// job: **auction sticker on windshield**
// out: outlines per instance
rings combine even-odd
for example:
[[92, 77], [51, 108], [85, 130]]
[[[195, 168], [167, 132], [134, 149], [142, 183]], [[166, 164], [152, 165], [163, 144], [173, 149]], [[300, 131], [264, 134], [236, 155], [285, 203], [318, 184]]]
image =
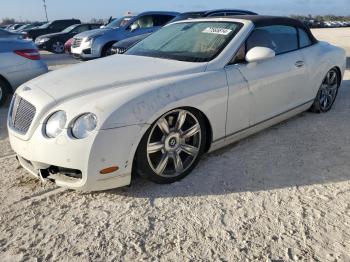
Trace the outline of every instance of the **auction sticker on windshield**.
[[201, 32], [206, 33], [208, 33], [222, 35], [227, 35], [231, 33], [232, 31], [231, 29], [219, 28], [209, 27], [205, 29]]

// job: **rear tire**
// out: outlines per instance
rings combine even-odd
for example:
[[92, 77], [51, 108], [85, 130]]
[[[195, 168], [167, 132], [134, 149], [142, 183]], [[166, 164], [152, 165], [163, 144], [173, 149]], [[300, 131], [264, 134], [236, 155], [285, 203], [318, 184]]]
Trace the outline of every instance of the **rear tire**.
[[336, 68], [332, 68], [332, 69], [328, 71], [324, 79], [323, 80], [315, 99], [310, 111], [316, 113], [324, 113], [330, 111], [336, 99], [341, 81], [341, 77], [337, 69]]
[[0, 79], [0, 107], [4, 106], [6, 103], [10, 94], [11, 87], [9, 85], [6, 81]]
[[134, 167], [136, 171], [139, 175], [159, 184], [167, 184], [175, 182], [184, 178], [195, 168], [199, 161], [201, 156], [204, 152], [205, 148], [207, 134], [203, 117], [199, 112], [189, 109], [176, 109], [165, 114], [153, 123], [142, 139], [137, 150], [135, 158]]

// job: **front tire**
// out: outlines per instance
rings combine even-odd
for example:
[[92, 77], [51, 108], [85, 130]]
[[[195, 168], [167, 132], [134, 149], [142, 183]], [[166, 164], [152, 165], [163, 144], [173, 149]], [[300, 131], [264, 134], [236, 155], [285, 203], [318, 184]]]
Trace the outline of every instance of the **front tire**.
[[326, 75], [323, 81], [319, 90], [312, 106], [310, 110], [313, 112], [318, 113], [324, 113], [330, 111], [336, 99], [338, 92], [339, 87], [341, 82], [340, 75], [336, 69], [332, 68]]
[[6, 104], [7, 101], [10, 93], [10, 86], [4, 81], [0, 79], [0, 107], [1, 107]]
[[103, 48], [101, 52], [101, 56], [104, 57], [112, 55], [111, 49], [112, 47], [115, 43], [116, 42], [111, 42], [107, 44], [103, 47]]
[[190, 173], [195, 168], [199, 161], [201, 156], [204, 152], [206, 141], [206, 134], [205, 123], [201, 114], [196, 111], [188, 109], [176, 109], [165, 114], [161, 117], [151, 126], [142, 139], [136, 153], [135, 166], [136, 172], [140, 175], [154, 182], [162, 184], [168, 184], [182, 179]]
[[51, 52], [56, 54], [60, 54], [64, 53], [64, 43], [60, 41], [54, 41], [54, 42], [51, 47]]

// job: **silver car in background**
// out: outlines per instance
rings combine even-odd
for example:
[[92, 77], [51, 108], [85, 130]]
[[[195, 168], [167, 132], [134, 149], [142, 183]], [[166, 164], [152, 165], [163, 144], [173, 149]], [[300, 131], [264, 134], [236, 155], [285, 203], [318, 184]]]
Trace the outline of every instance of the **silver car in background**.
[[0, 27], [0, 38], [15, 39], [22, 39], [26, 36], [22, 33], [18, 32], [11, 32], [4, 29], [1, 29]]
[[48, 72], [48, 66], [42, 61], [38, 50], [32, 41], [24, 40], [0, 38], [0, 107], [6, 102], [9, 95], [13, 93], [18, 86], [44, 73]]

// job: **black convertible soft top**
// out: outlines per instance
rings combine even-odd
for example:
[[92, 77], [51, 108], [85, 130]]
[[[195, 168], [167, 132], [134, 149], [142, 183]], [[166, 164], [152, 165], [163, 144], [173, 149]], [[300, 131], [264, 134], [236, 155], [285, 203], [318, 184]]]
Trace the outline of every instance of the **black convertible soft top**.
[[240, 16], [236, 16], [232, 17], [235, 18], [244, 20], [248, 20], [254, 23], [255, 27], [261, 27], [275, 25], [281, 25], [292, 26], [294, 27], [303, 29], [308, 35], [313, 44], [317, 43], [318, 41], [314, 36], [311, 31], [309, 27], [307, 26], [302, 22], [296, 19], [285, 17], [273, 16], [251, 15], [238, 15]]

